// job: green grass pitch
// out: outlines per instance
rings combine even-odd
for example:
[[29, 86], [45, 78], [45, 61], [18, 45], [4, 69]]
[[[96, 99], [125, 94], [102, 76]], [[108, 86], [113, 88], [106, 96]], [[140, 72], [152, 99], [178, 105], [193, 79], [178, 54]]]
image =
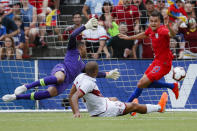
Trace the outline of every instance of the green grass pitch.
[[197, 131], [197, 112], [168, 112], [164, 113], [156, 113], [143, 115], [137, 114], [136, 118], [128, 115], [124, 116], [107, 118], [99, 118], [91, 117], [86, 113], [81, 113], [82, 117], [77, 119], [72, 117], [72, 113], [0, 113], [0, 131]]

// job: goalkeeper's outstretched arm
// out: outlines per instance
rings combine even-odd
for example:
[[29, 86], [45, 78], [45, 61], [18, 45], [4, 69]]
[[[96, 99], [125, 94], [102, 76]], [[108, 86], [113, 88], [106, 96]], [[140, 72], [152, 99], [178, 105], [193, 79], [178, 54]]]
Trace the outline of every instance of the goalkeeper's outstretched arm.
[[94, 29], [98, 26], [98, 22], [97, 19], [93, 18], [91, 18], [85, 25], [80, 27], [73, 31], [73, 32], [70, 37], [68, 45], [68, 49], [67, 47], [68, 50], [75, 49], [77, 48], [76, 37], [82, 32], [86, 29]]
[[67, 47], [68, 50], [75, 49], [77, 48], [76, 37], [82, 32], [86, 29], [85, 26], [82, 26], [73, 31], [70, 37], [68, 45], [68, 49]]

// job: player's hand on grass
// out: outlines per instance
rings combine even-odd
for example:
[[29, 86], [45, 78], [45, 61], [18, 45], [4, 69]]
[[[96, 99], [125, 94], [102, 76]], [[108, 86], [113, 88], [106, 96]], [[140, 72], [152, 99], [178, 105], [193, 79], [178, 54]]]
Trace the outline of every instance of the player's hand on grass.
[[98, 24], [98, 20], [95, 18], [91, 18], [85, 25], [86, 29], [91, 29], [95, 30], [97, 28]]
[[110, 78], [116, 80], [120, 77], [120, 74], [117, 68], [113, 70], [111, 70], [111, 71], [106, 73], [106, 78]]
[[121, 34], [118, 35], [120, 39], [130, 40], [130, 39], [127, 35]]
[[72, 116], [75, 118], [80, 118], [80, 116], [81, 118], [80, 113], [76, 113]]

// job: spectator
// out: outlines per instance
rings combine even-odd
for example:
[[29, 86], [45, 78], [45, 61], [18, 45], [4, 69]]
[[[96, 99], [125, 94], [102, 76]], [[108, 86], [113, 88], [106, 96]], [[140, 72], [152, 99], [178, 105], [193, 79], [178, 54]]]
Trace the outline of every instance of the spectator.
[[43, 47], [47, 47], [47, 43], [44, 41], [44, 37], [46, 32], [46, 28], [45, 23], [47, 10], [48, 4], [48, 0], [29, 0], [29, 3], [35, 7], [36, 7], [37, 11], [37, 19], [39, 26], [39, 31], [40, 35], [39, 42], [42, 46]]
[[140, 16], [143, 16], [141, 15], [146, 13], [146, 8], [142, 0], [132, 0], [131, 4], [133, 4], [137, 6], [139, 10]]
[[182, 53], [183, 55], [182, 57], [185, 59], [190, 58], [188, 59], [193, 58], [195, 58], [196, 60], [197, 56], [197, 36], [196, 38], [197, 34], [197, 27], [196, 20], [193, 18], [189, 18], [187, 24], [188, 22], [187, 27], [188, 28], [181, 28], [180, 26], [179, 31], [180, 33], [184, 34], [184, 36], [186, 43], [184, 53]]
[[[37, 36], [39, 32], [37, 28], [37, 15], [36, 8], [29, 4], [28, 0], [22, 0], [22, 4], [23, 8], [21, 8], [21, 16], [23, 20], [24, 24], [24, 29], [26, 37], [27, 44], [28, 43], [30, 43], [30, 46], [34, 46], [36, 37]], [[27, 20], [25, 18], [26, 16]]]
[[[149, 25], [149, 19], [148, 19], [151, 14], [155, 9], [154, 5], [154, 1], [152, 0], [146, 0], [146, 4], [145, 2], [147, 13], [146, 14], [142, 14], [141, 18], [140, 18], [142, 29], [145, 30], [146, 26]], [[161, 14], [160, 15], [161, 23], [163, 23], [163, 18]]]
[[[134, 55], [132, 51], [133, 43], [133, 41], [132, 40], [128, 40], [120, 39], [118, 35], [117, 35], [113, 37], [109, 40], [109, 41], [107, 45], [110, 47], [112, 47], [112, 57], [115, 58], [124, 58], [133, 57]], [[119, 31], [121, 34], [125, 34], [126, 35], [128, 30], [127, 27], [128, 26], [124, 23], [121, 23], [119, 26]]]
[[178, 50], [177, 50], [179, 43], [177, 38], [175, 36], [174, 38], [170, 38], [170, 48], [172, 53], [174, 57], [175, 58], [179, 58], [177, 57], [178, 55], [177, 54]]
[[[68, 40], [69, 37], [72, 32], [76, 29], [82, 25], [82, 20], [81, 13], [77, 11], [78, 12], [73, 13], [72, 18], [72, 20], [74, 24], [66, 28], [63, 34], [63, 36], [64, 40]], [[77, 38], [78, 41], [81, 41], [82, 39], [82, 35], [78, 35]]]
[[185, 6], [185, 10], [187, 14], [188, 18], [196, 18], [194, 10], [194, 8], [193, 8], [191, 3], [186, 3]]
[[[140, 19], [142, 16], [146, 16], [147, 12], [146, 8], [143, 1], [141, 0], [132, 0], [131, 4], [133, 4], [138, 7], [139, 11]], [[140, 25], [142, 25], [141, 19], [140, 21]], [[142, 30], [142, 26], [140, 26], [140, 30]]]
[[106, 58], [110, 58], [110, 55], [106, 46], [105, 45], [107, 39], [108, 39], [106, 31], [102, 26], [98, 25], [97, 29], [93, 30], [90, 29], [83, 31], [82, 35], [83, 39], [87, 40], [85, 41], [87, 49], [87, 53], [90, 55], [87, 57], [98, 59], [100, 55], [102, 58], [103, 56], [101, 55], [103, 55], [102, 51], [104, 51]]
[[4, 6], [3, 7], [4, 12], [4, 16], [6, 16], [10, 18], [11, 16], [12, 18], [12, 13], [11, 15], [12, 11], [12, 8], [11, 10], [10, 6], [12, 3], [12, 1], [10, 0], [0, 0], [0, 5]]
[[25, 43], [25, 34], [23, 29], [21, 29], [22, 21], [20, 17], [21, 16], [16, 16], [15, 15], [14, 20], [19, 30], [19, 33], [15, 36], [13, 37], [15, 45], [15, 48], [18, 49], [18, 50], [21, 56], [22, 54], [23, 56], [23, 52]]
[[5, 35], [6, 37], [6, 27], [2, 25], [2, 18], [0, 18], [0, 47], [1, 47], [3, 43], [2, 40], [3, 42]]
[[115, 6], [112, 12], [112, 15], [114, 19], [115, 19], [117, 24], [120, 24], [121, 22], [125, 22], [128, 27], [127, 26], [128, 30], [127, 35], [132, 36], [130, 35], [134, 35], [134, 32], [138, 33], [139, 31], [139, 15], [138, 8], [135, 6], [130, 4], [130, 0], [123, 0], [123, 5]]
[[140, 58], [145, 59], [150, 58], [154, 58], [154, 53], [152, 47], [152, 42], [150, 38], [144, 38], [146, 39], [141, 40], [143, 39], [139, 40], [137, 40], [136, 39], [135, 44], [133, 48], [134, 58], [137, 58], [136, 51], [138, 48], [136, 48], [140, 45], [142, 45], [142, 50], [139, 55]]
[[13, 59], [22, 59], [22, 56], [19, 50], [17, 49], [15, 49], [14, 42], [13, 38], [11, 37], [5, 37], [5, 41], [2, 47], [1, 49], [0, 47], [0, 57], [1, 61], [3, 59], [8, 59], [6, 60]]
[[100, 25], [104, 26], [106, 30], [112, 37], [117, 35], [118, 34], [119, 34], [118, 26], [115, 21], [112, 21], [112, 18], [111, 13], [113, 8], [111, 3], [110, 2], [106, 2], [106, 0], [103, 4], [102, 11], [103, 14], [101, 16], [99, 22]]
[[99, 16], [100, 17], [102, 13], [102, 6], [105, 1], [109, 2], [113, 4], [113, 1], [111, 0], [98, 0], [100, 1], [92, 0], [86, 0], [86, 1], [83, 7], [82, 11], [85, 17], [88, 19], [91, 18], [88, 16], [90, 16], [87, 11], [89, 10], [87, 9], [90, 9], [90, 13], [93, 14], [95, 14]]
[[194, 8], [194, 12], [196, 20], [197, 20], [197, 1], [192, 1], [192, 7]]
[[11, 16], [9, 18], [13, 19], [15, 15], [16, 16], [19, 16], [21, 14], [20, 10], [21, 6], [21, 2], [18, 0], [16, 0], [12, 2], [12, 14], [11, 12], [9, 16]]
[[165, 8], [165, 0], [157, 0], [156, 3], [156, 9], [157, 11], [161, 12], [162, 9]]
[[2, 21], [2, 25], [6, 27], [6, 34], [7, 32], [6, 36], [11, 37], [15, 36], [16, 35], [17, 35], [19, 30], [18, 30], [17, 26], [13, 20], [6, 16], [4, 16], [4, 12], [3, 5], [0, 4], [0, 18]]

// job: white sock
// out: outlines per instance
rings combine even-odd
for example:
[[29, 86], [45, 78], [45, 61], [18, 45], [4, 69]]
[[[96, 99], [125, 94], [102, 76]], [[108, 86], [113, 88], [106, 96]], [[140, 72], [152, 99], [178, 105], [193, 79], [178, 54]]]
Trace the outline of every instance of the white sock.
[[146, 104], [147, 109], [147, 113], [156, 112], [158, 112], [160, 109], [161, 111], [161, 109], [160, 105], [158, 105]]

